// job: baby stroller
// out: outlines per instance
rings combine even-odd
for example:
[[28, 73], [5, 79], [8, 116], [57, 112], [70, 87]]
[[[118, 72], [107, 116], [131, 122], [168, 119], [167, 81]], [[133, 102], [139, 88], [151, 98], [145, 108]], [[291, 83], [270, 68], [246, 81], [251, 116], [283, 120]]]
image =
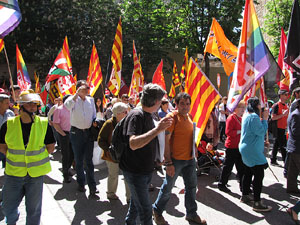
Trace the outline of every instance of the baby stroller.
[[[223, 155], [223, 153], [220, 153], [212, 149], [213, 150], [207, 150], [206, 148], [207, 142], [203, 140], [202, 139], [198, 147], [197, 169], [197, 175], [199, 176], [203, 173], [209, 174], [210, 172], [210, 167], [217, 168], [219, 172], [219, 174], [222, 172], [221, 168], [223, 164], [224, 158], [220, 155]], [[219, 180], [219, 175], [217, 175], [215, 177], [216, 180]]]

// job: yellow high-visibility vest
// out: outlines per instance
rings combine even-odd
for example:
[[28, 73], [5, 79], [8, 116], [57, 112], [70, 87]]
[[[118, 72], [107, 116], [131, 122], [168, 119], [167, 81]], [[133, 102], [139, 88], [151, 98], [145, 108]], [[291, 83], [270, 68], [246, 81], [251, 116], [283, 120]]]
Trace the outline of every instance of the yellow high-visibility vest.
[[38, 177], [46, 174], [51, 171], [51, 166], [49, 160], [49, 155], [44, 143], [48, 125], [48, 119], [44, 117], [35, 116], [33, 125], [32, 123], [28, 144], [25, 148], [24, 144], [21, 125], [20, 116], [8, 118], [7, 123], [7, 131], [5, 137], [5, 141], [8, 148], [6, 156], [6, 162], [5, 173], [12, 176], [23, 177], [28, 174], [32, 177]]

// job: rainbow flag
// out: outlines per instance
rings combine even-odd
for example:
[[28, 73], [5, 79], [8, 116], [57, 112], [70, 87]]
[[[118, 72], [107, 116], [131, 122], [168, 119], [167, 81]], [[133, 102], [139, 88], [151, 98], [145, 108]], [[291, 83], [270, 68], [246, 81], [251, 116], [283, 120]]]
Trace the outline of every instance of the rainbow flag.
[[16, 28], [20, 22], [22, 18], [20, 10], [18, 5], [18, 1], [16, 0], [0, 0], [0, 36], [1, 40], [3, 38]]
[[237, 60], [233, 74], [232, 82], [230, 88], [228, 96], [228, 101], [227, 108], [232, 112], [243, 97], [252, 86], [268, 71], [271, 66], [270, 60], [269, 53], [264, 42], [263, 38], [255, 10], [254, 5], [252, 0], [246, 0], [243, 19], [242, 29], [237, 57]]
[[17, 80], [19, 87], [20, 85], [21, 91], [24, 91], [30, 89], [31, 85], [31, 83], [30, 78], [28, 73], [27, 68], [24, 61], [21, 53], [18, 47], [18, 45], [16, 45], [16, 52], [17, 70]]

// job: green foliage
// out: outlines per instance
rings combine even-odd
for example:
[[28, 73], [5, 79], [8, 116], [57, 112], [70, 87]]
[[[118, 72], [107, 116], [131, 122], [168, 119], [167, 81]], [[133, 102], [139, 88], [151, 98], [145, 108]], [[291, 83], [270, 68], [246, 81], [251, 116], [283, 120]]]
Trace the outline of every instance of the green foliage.
[[64, 37], [68, 36], [71, 57], [74, 73], [80, 73], [79, 78], [85, 78], [89, 62], [93, 41], [95, 42], [98, 52], [103, 75], [107, 74], [107, 66], [110, 61], [111, 50], [119, 17], [122, 16], [123, 40], [123, 59], [122, 74], [129, 85], [133, 68], [132, 49], [132, 41], [135, 40], [137, 52], [141, 54], [141, 61], [144, 73], [150, 75], [151, 69], [159, 64], [160, 59], [164, 59], [164, 65], [169, 64], [171, 68], [174, 60], [169, 57], [172, 52], [180, 52], [183, 58], [185, 47], [188, 46], [190, 56], [203, 52], [213, 16], [217, 19], [223, 28], [226, 35], [234, 44], [238, 44], [241, 24], [240, 20], [245, 0], [153, 0], [125, 0], [121, 1], [99, 0], [87, 0], [83, 1], [69, 0], [62, 1], [58, 0], [18, 0], [23, 19], [17, 29], [5, 38], [5, 41], [11, 63], [15, 61], [15, 46], [17, 42], [27, 64], [32, 63], [37, 64], [39, 74], [42, 78], [46, 76], [56, 57], [60, 48], [62, 48]]
[[271, 0], [273, 1], [268, 1], [265, 6], [268, 11], [268, 12], [265, 17], [264, 31], [271, 37], [274, 44], [270, 49], [272, 53], [275, 57], [277, 57], [279, 53], [281, 34], [281, 28], [283, 28], [287, 35], [287, 30], [288, 32], [290, 18], [292, 5], [293, 4], [293, 0]]

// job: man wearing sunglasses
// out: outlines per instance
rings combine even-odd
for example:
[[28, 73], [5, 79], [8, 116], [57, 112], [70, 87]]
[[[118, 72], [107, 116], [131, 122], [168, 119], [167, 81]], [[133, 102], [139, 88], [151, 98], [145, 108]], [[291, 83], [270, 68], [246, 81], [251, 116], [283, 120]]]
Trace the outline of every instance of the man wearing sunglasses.
[[[78, 186], [77, 190], [80, 192], [85, 192], [85, 185], [87, 181], [90, 192], [90, 197], [94, 197], [98, 191], [96, 188], [96, 183], [94, 177], [94, 167], [92, 159], [93, 157], [93, 145], [94, 147], [92, 136], [90, 133], [90, 129], [96, 116], [96, 110], [94, 100], [89, 94], [90, 89], [87, 83], [83, 80], [79, 80], [76, 85], [77, 90], [75, 95], [68, 97], [64, 104], [70, 112], [71, 119], [70, 120], [71, 126], [70, 135], [70, 139], [72, 146], [76, 166], [77, 180]], [[84, 160], [85, 162], [85, 169], [84, 166]]]

